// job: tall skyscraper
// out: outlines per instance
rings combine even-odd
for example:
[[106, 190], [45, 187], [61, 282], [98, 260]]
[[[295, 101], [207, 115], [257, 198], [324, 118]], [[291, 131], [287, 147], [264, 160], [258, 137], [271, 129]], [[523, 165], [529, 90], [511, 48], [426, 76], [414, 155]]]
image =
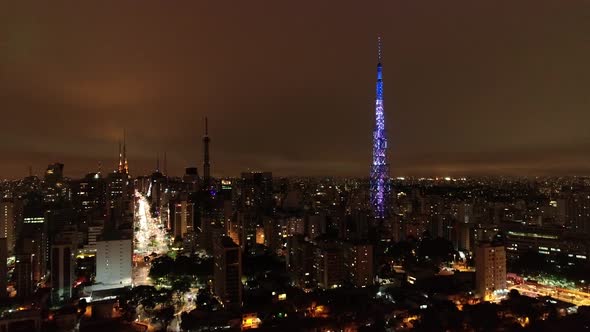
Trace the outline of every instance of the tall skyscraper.
[[185, 194], [185, 197], [181, 197], [180, 201], [172, 206], [174, 211], [173, 221], [173, 233], [175, 237], [183, 237], [187, 234], [188, 230], [193, 230], [194, 203], [189, 201]]
[[119, 155], [118, 172], [124, 174], [129, 174], [129, 169], [127, 157], [126, 152], [126, 134], [124, 130], [123, 135], [123, 142], [122, 151], [121, 148], [121, 143], [119, 143]]
[[210, 170], [209, 151], [209, 147], [210, 139], [208, 135], [208, 120], [209, 119], [205, 118], [205, 133], [203, 138], [204, 152], [203, 174], [203, 178], [204, 188], [207, 188], [210, 184]]
[[54, 185], [58, 182], [61, 182], [63, 179], [63, 174], [64, 164], [60, 163], [55, 163], [53, 164], [48, 165], [47, 169], [45, 173], [45, 181], [49, 183], [47, 184]]
[[7, 279], [8, 271], [7, 267], [8, 249], [7, 238], [0, 238], [0, 299], [5, 298], [7, 294]]
[[506, 290], [506, 252], [504, 246], [486, 242], [482, 242], [477, 246], [475, 254], [476, 276], [476, 290], [480, 296], [487, 298], [496, 292]]
[[128, 225], [132, 224], [133, 216], [133, 186], [130, 180], [129, 169], [126, 152], [126, 142], [125, 133], [123, 133], [123, 145], [119, 144], [119, 160], [117, 169], [107, 175], [105, 180], [106, 188], [106, 208], [105, 231], [117, 229], [123, 225]]
[[243, 172], [241, 175], [241, 207], [246, 208], [258, 209], [267, 214], [271, 214], [274, 206], [273, 195], [273, 180], [271, 172]]
[[200, 180], [197, 167], [187, 167], [185, 170], [185, 174], [183, 177], [183, 182], [185, 185], [186, 190], [189, 192], [195, 192], [198, 190], [199, 186]]
[[305, 239], [305, 236], [301, 234], [296, 234], [287, 238], [287, 249], [286, 262], [288, 270], [296, 284], [301, 288], [309, 289], [315, 286], [315, 245]]
[[132, 246], [132, 240], [116, 234], [109, 234], [109, 236], [96, 241], [96, 283], [100, 284], [100, 288], [105, 289], [118, 288], [130, 286], [132, 282], [132, 257], [133, 253]]
[[340, 287], [344, 280], [348, 279], [345, 269], [344, 255], [344, 251], [340, 243], [330, 242], [323, 242], [315, 249], [314, 268], [316, 276], [315, 277], [319, 287], [325, 289]]
[[72, 286], [74, 279], [74, 266], [75, 262], [74, 257], [74, 252], [71, 244], [56, 244], [52, 246], [51, 253], [51, 270], [52, 302], [56, 303], [69, 300], [72, 296]]
[[15, 250], [16, 254], [28, 254], [32, 270], [32, 280], [39, 281], [46, 274], [50, 256], [49, 223], [47, 218], [49, 215], [43, 206], [43, 196], [36, 192], [30, 192], [24, 196], [23, 215], [23, 222], [19, 225], [19, 230]]
[[15, 256], [15, 264], [14, 277], [16, 284], [17, 296], [20, 298], [25, 298], [31, 295], [33, 286], [32, 262], [32, 258], [31, 254], [25, 253], [21, 253], [17, 252]]
[[229, 237], [225, 236], [220, 236], [214, 240], [214, 289], [215, 293], [222, 301], [224, 305], [233, 308], [240, 308], [242, 301], [242, 286], [241, 282], [242, 270], [242, 260], [240, 247]]
[[378, 54], [377, 77], [376, 89], [375, 112], [375, 117], [376, 121], [373, 133], [373, 158], [370, 176], [370, 198], [374, 216], [375, 218], [382, 219], [385, 217], [385, 206], [388, 192], [389, 178], [389, 167], [386, 156], [387, 146], [387, 136], [385, 126], [383, 99], [382, 60], [382, 48], [381, 39], [379, 36], [378, 41]]
[[83, 179], [72, 181], [71, 182], [73, 197], [74, 202], [86, 212], [104, 209], [106, 202], [106, 198], [105, 194], [106, 190], [106, 182], [102, 177], [100, 172], [88, 173]]
[[15, 205], [13, 201], [8, 199], [3, 199], [0, 203], [0, 238], [6, 238], [7, 243], [7, 247], [8, 253], [13, 253], [14, 249], [15, 241], [16, 222], [15, 211]]
[[373, 284], [374, 270], [373, 263], [373, 246], [370, 244], [350, 243], [346, 245], [345, 260], [349, 273], [349, 280], [357, 287], [365, 287]]

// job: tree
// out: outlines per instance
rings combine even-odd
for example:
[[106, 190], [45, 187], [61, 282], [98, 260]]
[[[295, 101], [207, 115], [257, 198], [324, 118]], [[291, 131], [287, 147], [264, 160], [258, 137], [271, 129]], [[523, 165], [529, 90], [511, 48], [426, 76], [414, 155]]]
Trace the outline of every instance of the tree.
[[213, 274], [213, 269], [214, 265], [213, 258], [200, 259], [196, 256], [194, 256], [191, 263], [190, 268], [190, 274], [195, 276], [199, 278], [205, 278]]
[[414, 262], [415, 258], [413, 254], [415, 247], [414, 243], [409, 241], [400, 241], [390, 246], [386, 249], [386, 254], [390, 256], [394, 259], [398, 261], [404, 262], [405, 264]]
[[532, 321], [536, 320], [542, 316], [542, 312], [538, 309], [539, 307], [537, 305], [539, 300], [525, 296], [521, 296], [517, 290], [511, 290], [508, 295], [508, 298], [501, 303], [509, 308], [512, 313], [518, 316], [523, 317], [528, 317]]
[[520, 255], [518, 259], [512, 264], [514, 272], [524, 272], [533, 273], [545, 271], [550, 271], [551, 267], [547, 262], [546, 258], [542, 255], [535, 251], [531, 251], [529, 250]]
[[155, 298], [155, 301], [159, 304], [164, 304], [166, 305], [171, 303], [172, 299], [173, 291], [168, 289], [159, 289], [154, 298]]
[[172, 283], [172, 289], [175, 294], [176, 294], [177, 298], [177, 300], [181, 303], [183, 294], [190, 291], [190, 288], [192, 284], [192, 278], [188, 276], [184, 275], [185, 276], [177, 276], [173, 278]]
[[173, 270], [175, 275], [182, 275], [191, 274], [190, 271], [192, 266], [190, 266], [194, 263], [193, 260], [186, 256], [182, 255], [180, 255], [175, 259], [174, 264], [174, 268]]
[[164, 255], [157, 258], [153, 260], [152, 265], [150, 269], [149, 276], [152, 278], [161, 278], [166, 276], [173, 272], [174, 268], [174, 260], [168, 256]]
[[508, 294], [508, 298], [511, 300], [513, 300], [518, 299], [521, 295], [517, 289], [511, 289]]
[[163, 308], [158, 310], [154, 313], [154, 318], [162, 323], [163, 327], [162, 331], [167, 331], [167, 328], [170, 323], [174, 318], [175, 310], [174, 312], [174, 307], [170, 306], [167, 306]]
[[180, 326], [182, 331], [189, 331], [192, 329], [194, 329], [199, 326], [199, 320], [189, 313], [185, 312], [182, 312], [180, 316], [181, 320]]
[[414, 327], [416, 331], [456, 331], [461, 329], [462, 323], [462, 317], [456, 306], [450, 301], [444, 301], [442, 302], [435, 302], [433, 306], [430, 306], [424, 310], [418, 323], [416, 323]]
[[500, 321], [497, 314], [499, 306], [496, 304], [488, 302], [482, 302], [472, 306], [467, 306], [465, 311], [467, 312], [470, 318], [472, 327], [477, 330], [484, 331], [496, 331], [500, 323]]
[[425, 237], [420, 243], [417, 251], [418, 255], [421, 260], [431, 260], [438, 264], [438, 263], [451, 260], [452, 255], [455, 252], [451, 242], [445, 239], [439, 237], [434, 239], [432, 239]]
[[209, 311], [213, 309], [218, 303], [218, 301], [212, 295], [211, 291], [208, 287], [199, 290], [196, 300], [195, 300], [197, 305], [200, 310]]

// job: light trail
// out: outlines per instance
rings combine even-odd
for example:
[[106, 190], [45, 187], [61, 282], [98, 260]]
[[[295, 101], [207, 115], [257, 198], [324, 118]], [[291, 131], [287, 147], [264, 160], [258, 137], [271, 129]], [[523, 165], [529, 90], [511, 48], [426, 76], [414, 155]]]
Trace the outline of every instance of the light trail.
[[135, 193], [136, 200], [134, 224], [135, 222], [135, 232], [134, 230], [135, 243], [134, 252], [137, 254], [141, 254], [148, 255], [152, 253], [161, 254], [165, 254], [168, 250], [168, 240], [165, 225], [159, 216], [154, 218], [151, 213], [149, 201], [144, 195], [137, 191]]
[[575, 290], [566, 289], [557, 287], [538, 284], [525, 283], [512, 285], [507, 288], [512, 289], [516, 289], [523, 295], [534, 297], [549, 296], [558, 300], [574, 304], [578, 306], [586, 305], [590, 305], [590, 293], [582, 292]]

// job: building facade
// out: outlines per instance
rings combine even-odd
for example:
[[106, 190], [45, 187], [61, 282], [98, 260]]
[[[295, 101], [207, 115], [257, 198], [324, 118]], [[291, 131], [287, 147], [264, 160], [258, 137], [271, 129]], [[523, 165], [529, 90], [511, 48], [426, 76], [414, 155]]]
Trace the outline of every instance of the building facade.
[[117, 288], [131, 286], [132, 282], [132, 256], [133, 252], [131, 239], [123, 239], [119, 240], [104, 240], [96, 242], [96, 283], [102, 284], [105, 288]]
[[71, 244], [56, 244], [51, 246], [51, 253], [50, 272], [52, 291], [52, 302], [55, 303], [66, 302], [70, 300], [72, 296], [72, 287], [74, 279], [75, 264], [74, 251]]
[[505, 291], [507, 287], [506, 280], [506, 254], [505, 247], [501, 245], [497, 245], [487, 242], [483, 242], [478, 245], [475, 254], [476, 276], [476, 290], [479, 295], [486, 298], [490, 297], [495, 293]]
[[239, 246], [228, 236], [221, 236], [214, 240], [214, 291], [216, 296], [220, 299], [224, 306], [232, 308], [237, 308], [241, 307], [242, 301], [242, 285], [241, 281], [242, 271], [242, 254]]

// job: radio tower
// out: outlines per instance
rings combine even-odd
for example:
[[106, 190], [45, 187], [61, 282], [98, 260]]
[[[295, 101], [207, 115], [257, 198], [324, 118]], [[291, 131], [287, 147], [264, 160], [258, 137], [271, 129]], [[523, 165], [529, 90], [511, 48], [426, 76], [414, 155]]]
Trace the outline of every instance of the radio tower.
[[203, 178], [204, 186], [208, 188], [210, 184], [210, 170], [209, 151], [209, 147], [210, 139], [208, 135], [208, 120], [206, 116], [205, 118], [205, 132], [203, 138], [204, 153], [203, 166]]
[[129, 168], [126, 151], [126, 133], [124, 129], [123, 134], [123, 170], [125, 174], [129, 174]]
[[377, 76], [376, 88], [375, 111], [375, 127], [373, 133], [373, 157], [370, 176], [370, 198], [374, 216], [377, 220], [385, 218], [385, 208], [386, 200], [389, 189], [389, 166], [387, 162], [386, 152], [387, 148], [387, 137], [385, 128], [385, 124], [383, 104], [383, 91], [382, 68], [382, 44], [381, 37], [378, 37], [378, 53]]

